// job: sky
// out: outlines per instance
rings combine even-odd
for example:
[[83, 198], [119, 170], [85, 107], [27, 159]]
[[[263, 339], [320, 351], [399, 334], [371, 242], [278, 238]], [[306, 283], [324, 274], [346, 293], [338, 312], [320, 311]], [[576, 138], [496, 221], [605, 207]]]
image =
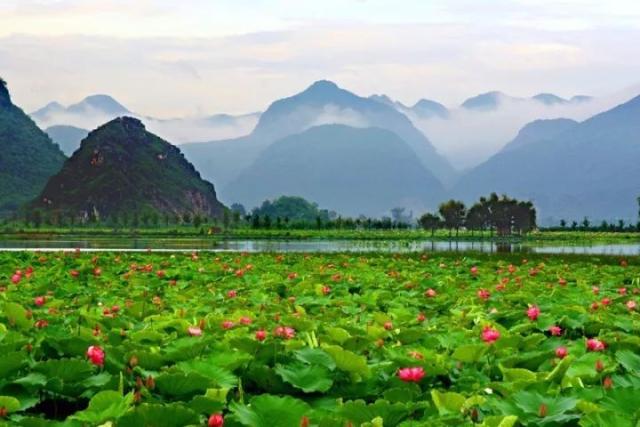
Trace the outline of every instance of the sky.
[[296, 93], [318, 79], [329, 79], [360, 95], [384, 93], [409, 105], [421, 98], [435, 99], [451, 107], [478, 93], [497, 89], [515, 96], [528, 96], [545, 91], [567, 97], [577, 94], [603, 96], [640, 83], [640, 57], [637, 44], [640, 39], [640, 0], [183, 0], [0, 0], [0, 75], [7, 80], [15, 102], [29, 112], [55, 100], [67, 105], [95, 93], [109, 93], [134, 112], [165, 118], [225, 112], [240, 113], [264, 110], [273, 100]]

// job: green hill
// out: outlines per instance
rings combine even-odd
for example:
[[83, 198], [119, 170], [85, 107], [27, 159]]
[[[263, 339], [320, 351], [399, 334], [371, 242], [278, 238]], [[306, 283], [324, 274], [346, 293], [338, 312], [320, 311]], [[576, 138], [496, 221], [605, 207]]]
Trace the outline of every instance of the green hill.
[[5, 81], [0, 78], [0, 216], [5, 216], [17, 210], [23, 204], [34, 198], [42, 189], [49, 178], [60, 170], [65, 159], [64, 155], [57, 146], [50, 139], [21, 109], [12, 103]]
[[140, 120], [123, 116], [113, 120], [91, 132], [82, 142], [80, 147], [65, 163], [61, 171], [50, 179], [39, 198], [34, 202], [34, 206], [51, 211], [87, 218], [93, 216], [100, 218], [147, 213], [182, 215], [186, 214], [218, 217], [222, 215], [224, 207], [217, 199], [213, 185], [202, 179], [191, 163], [186, 160], [178, 148], [147, 131]]

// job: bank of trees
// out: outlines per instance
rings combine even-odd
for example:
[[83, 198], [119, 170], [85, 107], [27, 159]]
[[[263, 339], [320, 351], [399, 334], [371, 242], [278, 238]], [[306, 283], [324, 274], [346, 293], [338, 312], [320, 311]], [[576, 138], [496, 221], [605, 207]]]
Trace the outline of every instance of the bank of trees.
[[444, 228], [449, 230], [451, 236], [454, 230], [457, 236], [460, 229], [463, 228], [472, 232], [489, 230], [491, 234], [495, 233], [500, 236], [506, 236], [514, 234], [524, 234], [536, 228], [536, 209], [530, 201], [521, 201], [493, 193], [488, 197], [482, 197], [468, 209], [462, 201], [450, 200], [445, 202], [440, 205], [437, 213], [426, 213], [419, 218], [419, 223], [421, 227], [434, 233], [437, 229]]

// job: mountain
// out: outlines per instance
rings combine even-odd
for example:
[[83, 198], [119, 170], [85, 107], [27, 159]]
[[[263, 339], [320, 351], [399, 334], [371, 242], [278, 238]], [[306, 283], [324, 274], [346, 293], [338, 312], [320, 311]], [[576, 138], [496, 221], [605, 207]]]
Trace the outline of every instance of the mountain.
[[427, 119], [436, 117], [445, 119], [449, 117], [449, 111], [443, 104], [427, 99], [420, 99], [417, 103], [412, 106], [407, 106], [400, 102], [394, 101], [386, 95], [380, 95], [374, 94], [368, 98], [372, 100], [392, 107], [405, 114], [414, 114], [421, 119]]
[[411, 122], [406, 116], [392, 107], [371, 99], [361, 97], [338, 87], [335, 83], [327, 81], [318, 81], [297, 95], [275, 101], [261, 116], [253, 132], [246, 137], [223, 141], [182, 145], [185, 154], [206, 177], [213, 179], [223, 187], [232, 181], [246, 168], [273, 142], [284, 137], [300, 133], [312, 127], [327, 124], [341, 124], [362, 128], [375, 126], [392, 131], [408, 144], [422, 164], [443, 182], [448, 183], [454, 179], [455, 172], [449, 163], [433, 147], [429, 141]]
[[570, 102], [575, 103], [579, 103], [588, 102], [593, 100], [593, 97], [584, 95], [575, 95], [577, 96], [573, 96], [570, 100]]
[[449, 117], [449, 110], [442, 104], [435, 101], [430, 100], [426, 99], [420, 99], [417, 103], [410, 107], [410, 110], [415, 113], [418, 117], [426, 119], [436, 117], [446, 119]]
[[33, 203], [33, 207], [60, 212], [70, 212], [83, 217], [94, 214], [99, 217], [112, 217], [116, 215], [131, 215], [135, 212], [139, 213], [152, 212], [177, 215], [185, 213], [221, 217], [224, 207], [217, 199], [213, 184], [203, 180], [192, 164], [187, 161], [179, 149], [146, 130], [142, 122], [134, 118], [122, 117], [113, 120], [93, 131], [83, 140], [81, 146], [65, 163], [61, 171], [51, 178], [38, 198]]
[[[66, 107], [57, 102], [52, 102], [30, 114], [33, 119], [42, 126], [61, 125], [74, 124], [83, 119], [87, 120], [89, 116], [94, 121], [105, 117], [112, 118], [123, 115], [130, 115], [131, 113], [127, 108], [110, 96], [101, 94], [88, 96], [78, 103], [70, 105]], [[74, 123], [64, 123], [65, 120], [73, 122]]]
[[546, 105], [558, 105], [567, 104], [569, 101], [554, 94], [548, 93], [541, 93], [532, 97], [532, 99], [540, 102]]
[[378, 216], [388, 213], [391, 208], [399, 206], [413, 209], [417, 211], [435, 207], [444, 197], [442, 185], [419, 161], [408, 144], [392, 132], [378, 128], [356, 128], [343, 125], [321, 125], [278, 140], [263, 151], [251, 166], [245, 169], [223, 192], [231, 201], [243, 203], [247, 207], [258, 206], [262, 201], [282, 195], [296, 195], [316, 202], [321, 206], [350, 216], [365, 215]]
[[576, 120], [559, 118], [561, 119], [543, 119], [534, 121], [526, 125], [519, 131], [517, 136], [502, 149], [502, 151], [506, 151], [520, 148], [532, 142], [538, 142], [550, 139], [578, 124]]
[[67, 128], [91, 129], [120, 116], [127, 116], [136, 118], [145, 122], [148, 129], [164, 138], [178, 143], [217, 139], [232, 138], [249, 134], [254, 129], [261, 113], [252, 113], [239, 115], [221, 114], [163, 119], [156, 118], [134, 113], [110, 96], [106, 95], [91, 95], [79, 102], [66, 107], [56, 102], [51, 102], [44, 107], [31, 113], [31, 117], [43, 128], [52, 128], [61, 126], [67, 129], [55, 129], [55, 138], [59, 137], [67, 150], [73, 151], [73, 146], [80, 133]]
[[469, 201], [493, 191], [520, 198], [533, 200], [539, 209], [541, 218], [578, 220], [586, 216], [595, 221], [621, 218], [633, 221], [637, 220], [637, 207], [636, 199], [640, 194], [640, 105], [640, 95], [632, 100], [577, 124], [557, 121], [546, 123], [551, 128], [567, 126], [564, 130], [555, 129], [550, 135], [542, 131], [539, 138], [518, 144], [514, 143], [471, 171], [459, 181], [453, 191], [454, 195]]
[[492, 91], [472, 97], [464, 101], [461, 105], [461, 107], [468, 110], [489, 111], [496, 110], [505, 100], [512, 99], [517, 99], [508, 96], [501, 92], [497, 91]]
[[53, 141], [55, 143], [61, 148], [65, 155], [70, 156], [80, 146], [80, 142], [88, 135], [89, 131], [84, 129], [66, 125], [56, 125], [48, 128], [45, 131]]
[[16, 210], [24, 203], [30, 200], [40, 192], [49, 178], [60, 170], [65, 159], [64, 155], [45, 133], [39, 129], [33, 121], [19, 108], [12, 103], [9, 92], [4, 81], [0, 78], [0, 215], [5, 215]]
[[98, 94], [100, 95], [92, 95], [87, 97], [77, 104], [73, 104], [67, 107], [67, 112], [74, 114], [79, 114], [96, 112], [105, 114], [106, 115], [126, 115], [131, 113], [129, 110], [109, 95]]

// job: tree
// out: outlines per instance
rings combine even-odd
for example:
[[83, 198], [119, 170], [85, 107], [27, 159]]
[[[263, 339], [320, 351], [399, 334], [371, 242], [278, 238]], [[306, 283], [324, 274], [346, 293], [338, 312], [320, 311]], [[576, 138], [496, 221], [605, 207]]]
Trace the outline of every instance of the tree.
[[479, 202], [475, 203], [468, 211], [466, 215], [465, 222], [466, 228], [471, 230], [473, 235], [473, 230], [484, 230], [489, 224], [489, 216], [490, 212], [485, 198], [481, 198]]
[[588, 218], [586, 217], [585, 216], [582, 222], [582, 227], [584, 231], [588, 230], [590, 226], [590, 222]]
[[451, 236], [452, 229], [456, 229], [456, 236], [457, 238], [459, 229], [464, 223], [466, 211], [465, 205], [462, 201], [450, 200], [441, 204], [439, 208], [439, 212], [443, 219], [445, 227], [449, 229], [449, 235]]
[[431, 230], [431, 236], [433, 237], [436, 229], [440, 227], [442, 222], [439, 216], [435, 214], [431, 213], [425, 213], [420, 217], [418, 221], [421, 227], [426, 230]]
[[565, 227], [566, 229], [567, 222], [566, 224], [566, 220], [562, 219], [560, 221], [560, 228], [564, 229]]

